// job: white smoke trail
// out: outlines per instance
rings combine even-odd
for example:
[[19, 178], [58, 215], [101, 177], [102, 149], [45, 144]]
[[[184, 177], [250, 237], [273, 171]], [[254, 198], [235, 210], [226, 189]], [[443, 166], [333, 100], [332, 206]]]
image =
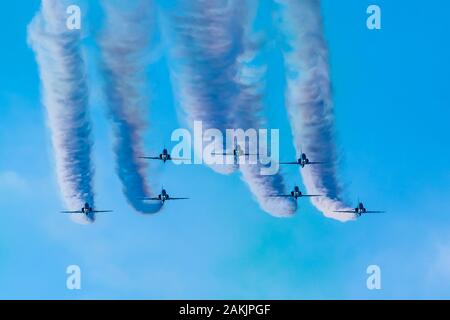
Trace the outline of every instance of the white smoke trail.
[[142, 136], [146, 125], [145, 120], [149, 102], [144, 92], [146, 88], [145, 74], [148, 63], [144, 58], [149, 50], [149, 43], [151, 38], [153, 5], [152, 1], [142, 0], [125, 1], [127, 2], [106, 0], [102, 2], [106, 15], [106, 25], [100, 41], [103, 68], [102, 69], [106, 84], [105, 89], [108, 108], [111, 118], [115, 135], [115, 143], [114, 147], [117, 172], [122, 184], [124, 193], [130, 205], [140, 213], [157, 213], [161, 208], [161, 204], [157, 202], [143, 202], [141, 197], [151, 197], [151, 191], [146, 178], [146, 162], [138, 157], [143, 155], [142, 146]]
[[[93, 170], [91, 162], [91, 129], [87, 113], [88, 105], [88, 91], [86, 80], [85, 68], [80, 47], [80, 30], [69, 30], [66, 26], [66, 9], [74, 1], [50, 0], [43, 0], [40, 10], [28, 27], [28, 41], [36, 55], [42, 85], [43, 103], [47, 110], [48, 120], [52, 138], [58, 181], [65, 204], [69, 210], [80, 210], [86, 201], [94, 208], [94, 194], [92, 184]], [[96, 218], [92, 214], [89, 219], [83, 215], [77, 215], [72, 218], [79, 223], [91, 222]]]
[[287, 108], [290, 118], [296, 149], [298, 154], [302, 151], [313, 161], [322, 161], [326, 164], [309, 166], [301, 171], [308, 193], [327, 195], [322, 197], [312, 198], [312, 203], [328, 217], [343, 221], [355, 219], [354, 213], [335, 213], [334, 210], [352, 210], [341, 199], [341, 188], [338, 181], [337, 172], [337, 158], [334, 137], [334, 122], [327, 48], [323, 35], [322, 21], [320, 11], [320, 2], [316, 0], [277, 0], [281, 5], [282, 21], [289, 47], [285, 52], [285, 60], [287, 68]]
[[[258, 70], [248, 71], [241, 60], [249, 54], [246, 50], [244, 23], [247, 10], [245, 2], [222, 0], [201, 0], [194, 3], [188, 2], [183, 9], [183, 16], [177, 18], [177, 32], [180, 37], [176, 43], [176, 62], [172, 69], [178, 93], [180, 103], [186, 112], [191, 122], [202, 119], [205, 129], [212, 128], [219, 129], [222, 133], [231, 128], [258, 128], [260, 124], [257, 118], [261, 101], [253, 86], [242, 82], [239, 76], [244, 72], [248, 74], [254, 72], [258, 74]], [[272, 198], [271, 195], [285, 192], [281, 175], [267, 176], [260, 175], [260, 165], [240, 165], [243, 178], [256, 198], [262, 209], [276, 216], [288, 216], [294, 213], [296, 209], [296, 203], [292, 199], [278, 198]], [[234, 170], [235, 166], [229, 165], [213, 166], [213, 169], [221, 173], [228, 173]]]
[[[175, 16], [174, 21], [176, 32], [172, 54], [171, 75], [180, 105], [186, 113], [189, 126], [198, 119], [203, 122], [203, 130], [217, 129], [224, 133], [226, 129], [232, 128], [229, 119], [229, 107], [235, 103], [235, 96], [239, 89], [233, 79], [237, 71], [236, 58], [242, 49], [241, 44], [234, 39], [242, 33], [238, 15], [233, 15], [232, 9], [227, 0], [202, 0], [194, 1], [181, 1], [179, 10], [183, 13]], [[234, 165], [211, 165], [212, 169], [223, 174], [228, 174], [236, 170]], [[200, 146], [195, 146], [197, 154], [201, 154], [203, 150], [197, 150]], [[222, 145], [224, 152], [226, 146]]]
[[[266, 70], [266, 66], [257, 66], [255, 62], [259, 48], [254, 48], [250, 41], [249, 29], [245, 35], [245, 50], [239, 58], [239, 76], [235, 77], [240, 89], [238, 98], [230, 113], [230, 117], [234, 127], [246, 129], [249, 128], [261, 128], [263, 123], [260, 114], [262, 106], [262, 90], [267, 89], [265, 84]], [[243, 178], [256, 198], [261, 207], [266, 211], [277, 217], [288, 217], [295, 213], [297, 206], [297, 202], [291, 198], [287, 198], [271, 197], [275, 194], [286, 193], [285, 187], [282, 176], [278, 173], [271, 175], [261, 175], [261, 164], [241, 164], [240, 168]], [[257, 150], [256, 145], [251, 145], [257, 141], [249, 140], [246, 152], [253, 153], [249, 150]], [[237, 8], [242, 10], [242, 2], [236, 2]], [[259, 143], [266, 143], [260, 140]], [[243, 144], [243, 141], [238, 142]]]

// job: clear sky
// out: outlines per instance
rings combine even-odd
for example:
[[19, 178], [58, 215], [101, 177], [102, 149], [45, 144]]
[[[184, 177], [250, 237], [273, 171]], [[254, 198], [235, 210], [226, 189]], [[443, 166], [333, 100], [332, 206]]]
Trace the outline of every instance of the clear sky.
[[[260, 210], [239, 175], [221, 176], [206, 167], [153, 164], [151, 181], [156, 188], [162, 184], [174, 195], [192, 197], [190, 201], [170, 203], [156, 216], [142, 216], [132, 210], [126, 202], [114, 170], [112, 135], [98, 81], [91, 81], [91, 115], [94, 125], [95, 187], [99, 209], [114, 209], [114, 214], [99, 216], [94, 224], [86, 226], [75, 224], [59, 212], [63, 207], [55, 177], [54, 162], [43, 106], [40, 101], [40, 86], [34, 54], [26, 45], [26, 27], [39, 7], [39, 0], [4, 2], [0, 11], [0, 33], [3, 45], [0, 55], [0, 225], [0, 298], [290, 298], [450, 298], [450, 150], [448, 146], [450, 111], [450, 55], [448, 15], [450, 5], [444, 1], [322, 1], [326, 37], [329, 45], [340, 161], [340, 174], [350, 203], [362, 198], [368, 208], [388, 210], [385, 214], [367, 215], [354, 222], [342, 223], [325, 218], [306, 201], [301, 201], [299, 211], [291, 219], [277, 219]], [[146, 137], [148, 153], [158, 152], [164, 144], [169, 145], [172, 130], [179, 127], [166, 57], [162, 55], [155, 58], [149, 70], [153, 88], [150, 125]], [[271, 127], [280, 128], [282, 155], [289, 158], [296, 156], [286, 115], [280, 105], [284, 104], [280, 53], [268, 50], [270, 89], [265, 98]], [[382, 30], [371, 31], [366, 28], [366, 7], [374, 2], [382, 8]], [[66, 267], [73, 264], [80, 265], [82, 274], [82, 290], [66, 290]], [[366, 268], [373, 263], [381, 267], [381, 290], [368, 290]], [[287, 168], [282, 170], [290, 186], [301, 183], [297, 168]], [[266, 27], [270, 8], [269, 1], [265, 1], [255, 26]], [[96, 29], [97, 4], [92, 4], [89, 9], [91, 28]], [[87, 52], [93, 51], [88, 37], [86, 44]], [[161, 12], [173, 10], [167, 4]]]

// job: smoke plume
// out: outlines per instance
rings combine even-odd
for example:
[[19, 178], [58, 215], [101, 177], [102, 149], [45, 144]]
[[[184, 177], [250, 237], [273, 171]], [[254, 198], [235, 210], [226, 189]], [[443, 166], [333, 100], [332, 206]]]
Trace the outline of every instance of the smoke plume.
[[285, 33], [288, 47], [285, 51], [285, 60], [287, 71], [287, 109], [289, 114], [297, 155], [304, 151], [311, 161], [320, 161], [326, 164], [320, 165], [308, 166], [301, 170], [305, 186], [308, 193], [325, 195], [322, 197], [312, 198], [313, 204], [328, 217], [343, 221], [354, 219], [354, 213], [335, 213], [334, 210], [352, 210], [342, 200], [340, 187], [337, 174], [337, 158], [334, 134], [334, 121], [327, 47], [324, 39], [320, 9], [320, 2], [316, 0], [277, 0], [281, 5], [282, 27]]
[[152, 1], [136, 0], [123, 2], [106, 0], [102, 2], [106, 15], [106, 24], [99, 42], [102, 56], [102, 70], [105, 81], [105, 91], [108, 110], [112, 121], [115, 138], [114, 148], [117, 174], [122, 183], [123, 191], [129, 204], [137, 211], [143, 213], [155, 213], [161, 209], [161, 202], [147, 202], [140, 200], [144, 197], [151, 197], [151, 191], [146, 178], [146, 162], [138, 157], [143, 156], [142, 139], [143, 133], [146, 128], [146, 119], [149, 106], [149, 100], [145, 94], [146, 86], [146, 68], [149, 62], [144, 59], [149, 52], [149, 43], [151, 38], [152, 22], [154, 10]]
[[[249, 54], [249, 46], [245, 39], [245, 28], [244, 24], [248, 13], [247, 3], [239, 1], [207, 0], [209, 1], [184, 2], [183, 15], [176, 17], [176, 30], [178, 37], [177, 45], [175, 49], [175, 62], [172, 68], [180, 103], [190, 121], [201, 120], [205, 129], [214, 128], [224, 133], [226, 129], [244, 129], [251, 128], [258, 129], [260, 125], [258, 112], [261, 104], [260, 96], [254, 83], [247, 83], [241, 79], [243, 74], [252, 77], [261, 71], [245, 65], [245, 60]], [[290, 199], [269, 197], [270, 195], [284, 193], [284, 187], [281, 175], [265, 176], [260, 174], [260, 165], [243, 164], [239, 166], [243, 175], [243, 179], [248, 185], [261, 207], [266, 211], [277, 216], [287, 216], [293, 214], [296, 208], [296, 202]], [[212, 168], [221, 173], [230, 173], [237, 167], [232, 165], [217, 165]], [[251, 149], [255, 146], [247, 146]]]
[[[28, 27], [28, 40], [36, 55], [42, 86], [43, 103], [47, 111], [49, 129], [50, 129], [55, 158], [57, 176], [63, 199], [68, 209], [73, 210], [80, 210], [86, 201], [94, 208], [93, 175], [93, 169], [91, 161], [91, 151], [92, 147], [91, 130], [88, 114], [88, 87], [86, 81], [85, 67], [80, 46], [80, 30], [69, 30], [66, 25], [67, 16], [66, 11], [71, 2], [58, 0], [43, 0], [40, 10]], [[95, 217], [91, 214], [88, 219], [85, 215], [77, 215], [72, 217], [80, 223], [93, 221]]]

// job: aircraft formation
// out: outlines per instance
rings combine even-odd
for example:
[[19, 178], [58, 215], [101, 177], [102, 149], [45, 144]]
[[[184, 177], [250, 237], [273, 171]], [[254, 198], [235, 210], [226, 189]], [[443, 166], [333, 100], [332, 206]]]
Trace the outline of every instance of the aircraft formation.
[[[111, 210], [96, 210], [91, 207], [89, 203], [86, 202], [84, 206], [80, 210], [70, 211], [61, 211], [61, 213], [78, 214], [82, 214], [89, 218], [93, 218], [94, 213], [108, 213], [113, 211]], [[298, 186], [294, 186], [293, 190], [287, 194], [277, 194], [269, 195], [269, 197], [292, 198], [296, 200], [303, 197], [319, 197], [324, 195], [314, 194], [303, 194]], [[240, 157], [254, 155], [259, 155], [257, 154], [251, 154], [244, 152], [239, 144], [235, 143], [235, 146], [232, 152], [214, 153], [211, 155], [233, 156], [235, 165], [238, 165]], [[167, 193], [166, 189], [162, 188], [160, 194], [155, 197], [144, 197], [140, 200], [147, 201], [160, 201], [163, 205], [166, 201], [173, 200], [187, 200], [190, 198], [184, 197], [172, 197]], [[160, 154], [156, 156], [141, 156], [138, 158], [149, 160], [158, 160], [164, 162], [176, 160], [190, 160], [184, 158], [172, 157], [165, 146]], [[286, 162], [280, 162], [280, 164], [289, 165], [298, 165], [303, 168], [308, 165], [322, 165], [326, 162], [310, 161], [306, 154], [302, 152], [300, 156], [296, 161]], [[383, 213], [386, 211], [377, 211], [367, 210], [362, 202], [358, 201], [357, 206], [352, 210], [337, 210], [332, 212], [343, 213], [354, 213], [357, 218], [364, 214], [369, 213]]]

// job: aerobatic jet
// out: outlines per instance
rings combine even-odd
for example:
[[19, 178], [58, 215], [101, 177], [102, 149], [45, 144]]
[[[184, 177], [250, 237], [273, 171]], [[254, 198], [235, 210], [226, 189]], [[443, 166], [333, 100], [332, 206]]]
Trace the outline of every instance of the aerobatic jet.
[[344, 213], [352, 213], [356, 214], [357, 217], [359, 217], [363, 214], [370, 213], [383, 213], [386, 211], [370, 211], [365, 208], [362, 202], [359, 202], [357, 207], [356, 207], [352, 210], [337, 210], [333, 212]]
[[291, 197], [297, 200], [298, 198], [305, 197], [318, 197], [322, 195], [309, 195], [303, 194], [300, 190], [298, 186], [295, 186], [293, 190], [288, 194], [271, 195], [271, 197]]
[[252, 154], [244, 152], [244, 151], [239, 144], [235, 143], [235, 148], [230, 152], [217, 153], [213, 152], [212, 155], [231, 156], [233, 156], [234, 160], [234, 163], [237, 164], [239, 163], [239, 158], [243, 156], [256, 156], [259, 154]]
[[167, 149], [165, 147], [162, 152], [159, 156], [144, 156], [138, 157], [142, 159], [153, 160], [160, 160], [164, 162], [165, 163], [166, 161], [179, 160], [188, 160], [190, 159], [182, 158], [174, 158], [169, 154]]
[[307, 157], [305, 153], [302, 153], [300, 158], [296, 159], [298, 160], [294, 162], [282, 162], [279, 164], [284, 164], [299, 165], [303, 168], [307, 165], [322, 164], [325, 162], [310, 161]]
[[163, 188], [160, 194], [156, 197], [148, 197], [141, 199], [144, 200], [151, 200], [160, 201], [164, 204], [165, 201], [170, 200], [185, 200], [190, 198], [182, 197], [170, 197], [169, 195], [164, 188]]
[[79, 210], [71, 211], [61, 211], [61, 213], [80, 214], [82, 214], [91, 219], [92, 219], [94, 214], [97, 213], [105, 213], [114, 212], [111, 210], [95, 210], [90, 206], [88, 202], [86, 202], [83, 207]]

